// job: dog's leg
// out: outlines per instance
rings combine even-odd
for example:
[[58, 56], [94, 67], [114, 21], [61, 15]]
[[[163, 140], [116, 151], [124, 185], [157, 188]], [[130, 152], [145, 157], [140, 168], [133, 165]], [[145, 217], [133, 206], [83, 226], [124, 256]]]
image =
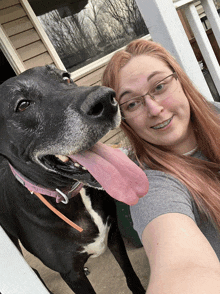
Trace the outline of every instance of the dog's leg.
[[83, 271], [81, 272], [76, 272], [73, 270], [72, 270], [67, 274], [62, 274], [61, 272], [61, 276], [63, 279], [67, 284], [74, 292], [76, 294], [80, 294], [84, 293], [89, 294], [96, 294], [90, 282]]
[[122, 270], [123, 271], [126, 278], [127, 284], [129, 288], [133, 294], [143, 294], [146, 292], [143, 287], [132, 266], [126, 251], [125, 245], [118, 228], [116, 224], [114, 223], [113, 223], [109, 232], [108, 242], [108, 246], [110, 250], [114, 256]]
[[84, 269], [84, 265], [85, 263], [84, 259], [80, 256], [78, 256], [78, 257], [74, 259], [74, 263], [73, 267], [70, 272], [66, 273], [60, 273], [60, 274], [63, 279], [67, 284], [73, 291], [76, 294], [84, 294], [82, 293], [91, 294], [96, 294], [90, 282], [86, 276]]

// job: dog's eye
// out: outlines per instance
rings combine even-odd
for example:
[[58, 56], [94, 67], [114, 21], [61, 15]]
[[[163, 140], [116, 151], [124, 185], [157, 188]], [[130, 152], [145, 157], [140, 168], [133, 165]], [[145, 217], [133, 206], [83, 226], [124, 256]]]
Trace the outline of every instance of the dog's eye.
[[63, 80], [67, 82], [68, 84], [72, 82], [71, 81], [70, 74], [67, 72], [63, 73], [62, 76]]
[[63, 80], [67, 82], [69, 84], [71, 82], [70, 78], [66, 77], [63, 77]]
[[30, 106], [31, 102], [28, 100], [23, 100], [19, 102], [16, 108], [16, 112], [23, 112], [24, 111]]

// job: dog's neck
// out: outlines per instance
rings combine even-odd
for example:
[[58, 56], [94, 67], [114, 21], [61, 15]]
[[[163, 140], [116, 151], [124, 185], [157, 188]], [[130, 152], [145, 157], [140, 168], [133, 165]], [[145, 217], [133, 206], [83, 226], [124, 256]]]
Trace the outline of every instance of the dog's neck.
[[14, 168], [13, 166], [9, 164], [10, 167], [12, 172], [18, 181], [24, 186], [31, 192], [35, 192], [40, 193], [44, 195], [56, 198], [56, 201], [57, 203], [62, 202], [66, 204], [69, 202], [69, 199], [77, 195], [80, 191], [83, 186], [83, 184], [79, 182], [76, 182], [68, 193], [66, 194], [59, 190], [58, 188], [54, 190], [48, 189], [41, 186], [28, 179]]

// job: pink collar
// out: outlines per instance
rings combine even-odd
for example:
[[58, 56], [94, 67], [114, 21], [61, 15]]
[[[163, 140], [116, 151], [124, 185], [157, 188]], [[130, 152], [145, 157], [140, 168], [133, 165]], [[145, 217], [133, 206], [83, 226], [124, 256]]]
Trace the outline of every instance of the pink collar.
[[56, 198], [56, 202], [58, 203], [61, 202], [65, 204], [69, 203], [69, 199], [77, 195], [83, 186], [83, 184], [79, 182], [76, 182], [73, 186], [71, 190], [67, 193], [67, 195], [58, 189], [52, 190], [42, 187], [36, 184], [28, 179], [9, 164], [10, 168], [11, 168], [12, 172], [18, 181], [30, 191], [35, 192], [52, 197]]

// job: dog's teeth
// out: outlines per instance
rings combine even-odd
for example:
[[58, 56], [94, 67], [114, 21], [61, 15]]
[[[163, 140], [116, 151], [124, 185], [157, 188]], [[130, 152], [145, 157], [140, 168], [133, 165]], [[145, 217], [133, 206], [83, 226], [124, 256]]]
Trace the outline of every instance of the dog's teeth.
[[74, 163], [74, 166], [77, 167], [81, 167], [81, 165], [77, 163]]
[[69, 158], [67, 156], [59, 155], [54, 155], [58, 158], [63, 162], [65, 162], [69, 161]]
[[88, 170], [87, 169], [78, 163], [76, 162], [74, 162], [74, 166], [78, 168], [80, 168], [84, 170]]

